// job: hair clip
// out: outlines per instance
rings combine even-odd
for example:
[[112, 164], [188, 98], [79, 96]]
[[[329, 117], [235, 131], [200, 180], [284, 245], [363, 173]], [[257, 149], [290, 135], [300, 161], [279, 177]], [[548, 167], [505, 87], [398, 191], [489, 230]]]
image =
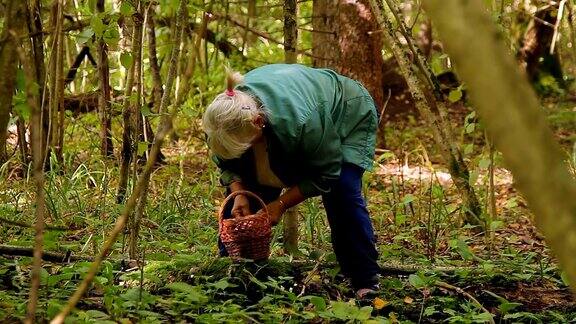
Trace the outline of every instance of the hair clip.
[[235, 95], [235, 93], [233, 89], [227, 89], [225, 93], [227, 96], [231, 97]]
[[248, 106], [242, 106], [241, 109], [244, 110], [250, 110], [252, 109]]

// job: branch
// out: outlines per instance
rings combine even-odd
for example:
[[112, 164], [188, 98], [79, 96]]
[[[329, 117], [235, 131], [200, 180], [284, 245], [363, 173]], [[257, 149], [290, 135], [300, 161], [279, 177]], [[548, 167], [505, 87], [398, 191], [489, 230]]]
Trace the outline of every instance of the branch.
[[[65, 253], [61, 253], [51, 252], [44, 251], [42, 255], [42, 260], [50, 262], [63, 263], [68, 263], [78, 261], [93, 261], [94, 258], [90, 256], [78, 255], [74, 255], [69, 251]], [[34, 249], [29, 247], [24, 247], [5, 245], [0, 245], [0, 255], [15, 256], [33, 257]]]
[[[7, 218], [0, 217], [0, 223], [3, 223], [14, 226], [30, 228], [34, 228], [34, 226], [30, 224], [22, 222], [7, 219]], [[45, 226], [45, 229], [48, 230], [62, 231], [66, 231], [69, 229], [68, 228], [52, 226]]]
[[493, 317], [493, 314], [488, 311], [479, 301], [470, 294], [458, 287], [454, 286], [442, 281], [436, 281], [435, 284], [436, 286], [455, 291], [460, 294], [471, 300], [473, 304], [477, 306], [480, 309], [491, 316], [490, 320], [488, 322], [492, 324], [495, 324]]
[[[218, 39], [216, 33], [208, 29], [202, 32], [202, 28], [193, 22], [188, 22], [186, 28], [194, 32], [199, 36], [203, 38], [210, 43], [211, 43], [227, 57], [229, 57], [234, 54], [235, 55], [243, 56], [242, 51], [229, 41]], [[171, 26], [172, 17], [159, 17], [155, 19], [158, 26], [167, 27]]]
[[[233, 18], [228, 15], [224, 16], [216, 13], [210, 13], [217, 18], [226, 20], [232, 23], [238, 27], [242, 28], [252, 33], [273, 43], [286, 47], [287, 44], [273, 38], [266, 33], [247, 26], [243, 23]], [[308, 57], [317, 59], [333, 61], [332, 59], [320, 57], [314, 55], [308, 52], [302, 50], [296, 49], [296, 53], [301, 54]]]

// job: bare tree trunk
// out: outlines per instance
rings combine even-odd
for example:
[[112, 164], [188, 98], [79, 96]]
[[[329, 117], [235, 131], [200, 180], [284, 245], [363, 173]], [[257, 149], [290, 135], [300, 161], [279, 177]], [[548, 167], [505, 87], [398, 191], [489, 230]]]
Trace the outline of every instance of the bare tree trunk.
[[[419, 51], [413, 48], [414, 54], [410, 54], [401, 48], [398, 39], [394, 33], [394, 28], [384, 12], [383, 4], [377, 0], [371, 0], [374, 12], [379, 12], [378, 16], [381, 27], [384, 31], [383, 34], [397, 61], [401, 72], [405, 78], [417, 109], [431, 127], [436, 143], [440, 149], [440, 152], [448, 167], [454, 182], [464, 202], [466, 221], [472, 224], [478, 225], [482, 225], [481, 216], [481, 206], [469, 182], [469, 173], [467, 167], [464, 163], [461, 153], [454, 144], [448, 127], [442, 119], [437, 117], [433, 112], [431, 107], [442, 105], [442, 102], [437, 103], [430, 96], [426, 97], [426, 86], [422, 85], [415, 73], [414, 68], [409, 59], [414, 55], [418, 56]], [[431, 72], [424, 66], [427, 63], [417, 58], [421, 71], [425, 75]], [[434, 80], [429, 77], [425, 79], [433, 85]], [[398, 19], [402, 27], [403, 21]]]
[[[84, 279], [61, 312], [51, 321], [51, 324], [61, 324], [72, 310], [84, 294], [97, 273], [101, 263], [107, 255], [119, 234], [121, 233], [130, 215], [135, 207], [143, 192], [146, 193], [152, 170], [156, 161], [155, 161], [165, 138], [171, 130], [170, 125], [170, 121], [174, 116], [177, 111], [177, 106], [173, 105], [171, 110], [162, 115], [156, 134], [149, 159], [134, 189], [114, 227], [100, 252], [96, 257]], [[176, 73], [179, 56], [179, 47], [174, 45], [171, 55], [171, 63], [168, 74], [166, 84], [165, 91], [162, 98], [160, 109], [162, 111], [167, 110], [170, 99]], [[187, 14], [186, 10], [187, 0], [181, 0], [179, 6], [175, 31], [179, 34], [176, 43], [181, 43], [183, 32], [182, 25]]]
[[338, 0], [314, 0], [313, 5], [312, 31], [313, 55], [318, 58], [313, 59], [314, 66], [331, 68], [344, 75], [359, 81], [365, 86], [372, 96], [380, 111], [384, 103], [383, 74], [384, 62], [381, 54], [383, 43], [379, 33], [373, 33], [379, 28], [377, 23], [370, 7], [368, 0], [354, 0], [350, 1]]
[[536, 224], [542, 232], [568, 277], [573, 289], [576, 290], [576, 259], [573, 254], [576, 248], [576, 183], [565, 164], [565, 157], [546, 122], [546, 118], [534, 93], [519, 71], [516, 63], [510, 55], [492, 20], [480, 1], [446, 0], [429, 0], [424, 3], [438, 30], [461, 76], [468, 86], [470, 98], [483, 120], [497, 148], [503, 153], [504, 159], [514, 176], [516, 186], [523, 193], [536, 217]]
[[20, 47], [18, 54], [25, 73], [27, 103], [31, 109], [31, 140], [33, 163], [33, 175], [36, 192], [35, 202], [36, 206], [35, 214], [36, 218], [35, 229], [35, 245], [33, 255], [33, 265], [31, 277], [31, 285], [25, 323], [34, 323], [36, 320], [35, 316], [38, 297], [38, 291], [40, 284], [40, 275], [41, 271], [43, 247], [44, 217], [45, 209], [44, 186], [44, 176], [43, 172], [44, 160], [44, 154], [42, 148], [42, 135], [41, 118], [42, 112], [39, 105], [38, 96], [38, 89], [34, 85], [36, 77], [33, 67], [32, 61], [26, 51], [32, 53], [32, 47], [28, 38], [24, 38], [24, 46]]
[[[135, 117], [133, 116], [136, 103], [133, 102], [132, 94], [135, 81], [136, 67], [135, 60], [133, 59], [128, 73], [125, 91], [125, 97], [123, 105], [123, 122], [124, 126], [121, 156], [120, 177], [117, 194], [117, 202], [122, 203], [125, 198], [130, 170], [130, 163], [133, 158], [136, 138], [135, 133], [136, 131], [134, 123]], [[141, 52], [142, 24], [142, 18], [140, 4], [139, 0], [136, 12], [132, 17], [134, 24], [131, 45], [131, 52], [134, 57]]]
[[154, 107], [153, 111], [157, 112], [159, 111], [160, 103], [162, 96], [162, 81], [158, 61], [156, 44], [155, 23], [155, 11], [152, 5], [148, 11], [147, 22], [148, 42], [150, 70], [152, 77], [153, 99]]
[[[298, 36], [297, 15], [297, 4], [296, 0], [284, 0], [284, 43], [285, 63], [292, 64], [297, 62], [297, 52], [296, 52]], [[283, 239], [284, 249], [290, 254], [296, 254], [298, 251], [298, 222], [299, 214], [298, 209], [295, 207], [287, 210], [283, 218]]]
[[[21, 163], [24, 165], [28, 165], [29, 161], [29, 155], [28, 144], [26, 138], [26, 125], [24, 120], [20, 115], [17, 121], [18, 143], [20, 153], [21, 157]], [[34, 99], [37, 99], [38, 95], [37, 97]]]
[[315, 67], [324, 67], [338, 69], [340, 58], [340, 52], [338, 39], [339, 13], [339, 0], [313, 0], [313, 15], [312, 22], [313, 30], [322, 32], [316, 32], [312, 33], [312, 52], [315, 57], [312, 61]]
[[62, 31], [63, 17], [63, 3], [59, 0], [54, 0], [51, 10], [52, 10], [51, 25], [53, 29], [51, 43], [49, 78], [49, 90], [48, 137], [47, 141], [49, 145], [46, 150], [45, 163], [49, 162], [49, 156], [51, 152], [55, 153], [58, 160], [61, 161], [62, 155], [60, 139], [60, 134], [63, 133], [63, 125], [61, 125], [63, 117], [63, 87], [64, 87], [63, 80], [63, 35]]
[[16, 85], [17, 59], [17, 41], [11, 34], [21, 35], [24, 25], [24, 20], [19, 17], [25, 16], [26, 10], [26, 3], [18, 0], [10, 0], [6, 5], [6, 13], [4, 19], [4, 26], [0, 38], [0, 42], [3, 41], [0, 45], [0, 135], [0, 166], [8, 159], [6, 147], [7, 133], [7, 128], [10, 117], [12, 102], [12, 98], [14, 94]]
[[[104, 40], [100, 39], [97, 44], [98, 60], [98, 69], [100, 93], [98, 99], [98, 110], [100, 121], [100, 151], [103, 157], [112, 157], [114, 153], [113, 148], [111, 129], [111, 106], [110, 102], [111, 98], [110, 83], [109, 64], [107, 46]], [[105, 12], [105, 0], [98, 0], [97, 4], [96, 4], [98, 12]]]
[[54, 144], [56, 157], [59, 162], [63, 162], [63, 152], [65, 123], [65, 112], [63, 103], [64, 99], [64, 61], [65, 57], [64, 48], [64, 44], [66, 41], [65, 35], [63, 31], [64, 12], [63, 12], [66, 0], [54, 0], [59, 2], [58, 27], [57, 31], [58, 33], [57, 49], [56, 53], [57, 57], [56, 84], [56, 97], [54, 98], [56, 102], [56, 113], [55, 117], [57, 121], [55, 124], [55, 134], [56, 136]]
[[[141, 99], [143, 93], [142, 74], [142, 63], [143, 27], [141, 23], [140, 24], [136, 23], [137, 27], [139, 24], [140, 31], [136, 34], [140, 37], [137, 41], [137, 44], [133, 43], [137, 46], [137, 50], [133, 52], [133, 57], [135, 69], [135, 85], [137, 90], [135, 106], [133, 104], [132, 112], [134, 127], [138, 132], [134, 137], [138, 141], [137, 145], [145, 139], [142, 137], [143, 131], [142, 126], [144, 125], [142, 115], [140, 111], [141, 103], [140, 97]], [[138, 240], [139, 228], [146, 204], [147, 192], [147, 185], [145, 185], [145, 190], [142, 191], [142, 194], [139, 198], [135, 211], [134, 216], [129, 222], [130, 233], [129, 240], [129, 257], [134, 260], [138, 259]], [[136, 167], [137, 159], [138, 158], [134, 157], [134, 173], [136, 173], [137, 165]], [[142, 12], [140, 8], [138, 8], [138, 12]], [[176, 33], [180, 33], [180, 31], [176, 31]], [[174, 45], [179, 47], [179, 44]]]

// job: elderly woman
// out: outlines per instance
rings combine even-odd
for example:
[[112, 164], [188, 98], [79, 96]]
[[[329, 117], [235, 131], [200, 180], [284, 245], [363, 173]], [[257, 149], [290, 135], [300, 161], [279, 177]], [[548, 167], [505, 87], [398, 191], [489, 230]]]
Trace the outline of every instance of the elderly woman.
[[[227, 89], [208, 106], [203, 117], [203, 127], [207, 135], [208, 143], [214, 154], [216, 163], [222, 172], [221, 181], [230, 191], [247, 190], [257, 193], [266, 203], [272, 223], [277, 224], [285, 211], [311, 197], [321, 195], [331, 229], [332, 244], [343, 273], [350, 278], [359, 298], [378, 289], [378, 268], [373, 229], [361, 190], [363, 173], [372, 167], [378, 118], [373, 100], [362, 84], [326, 69], [316, 69], [298, 65], [274, 64], [252, 70], [243, 78], [239, 73], [228, 73]], [[240, 195], [235, 198], [233, 206], [226, 211], [228, 216], [252, 214], [257, 206], [248, 197]], [[225, 248], [220, 244], [221, 255], [226, 255]], [[287, 189], [281, 194], [281, 188]]]

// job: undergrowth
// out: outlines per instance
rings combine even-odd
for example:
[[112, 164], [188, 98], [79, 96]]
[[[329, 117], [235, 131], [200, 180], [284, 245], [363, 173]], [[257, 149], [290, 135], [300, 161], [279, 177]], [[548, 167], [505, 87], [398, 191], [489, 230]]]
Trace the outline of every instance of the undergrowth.
[[[380, 296], [366, 301], [356, 301], [350, 285], [341, 275], [330, 245], [330, 233], [320, 199], [310, 199], [299, 208], [301, 216], [299, 248], [302, 254], [294, 258], [282, 252], [282, 228], [275, 228], [271, 260], [263, 263], [244, 262], [234, 263], [229, 259], [217, 257], [216, 241], [218, 226], [217, 211], [224, 197], [218, 182], [218, 172], [209, 161], [205, 146], [199, 138], [193, 117], [181, 119], [178, 130], [179, 139], [170, 143], [164, 150], [168, 160], [154, 171], [140, 237], [140, 259], [128, 261], [126, 236], [117, 241], [109, 258], [104, 263], [91, 288], [68, 321], [81, 323], [132, 322], [200, 322], [204, 323], [243, 322], [252, 323], [313, 322], [416, 323], [420, 322], [483, 323], [492, 319], [499, 323], [565, 323], [576, 320], [576, 305], [557, 266], [531, 222], [531, 217], [522, 199], [513, 189], [504, 171], [496, 188], [498, 213], [485, 234], [461, 223], [462, 205], [453, 188], [432, 171], [439, 171], [435, 153], [424, 149], [430, 147], [428, 134], [413, 121], [398, 123], [388, 131], [389, 145], [400, 149], [379, 151], [374, 171], [365, 175], [365, 189], [378, 241], [382, 269]], [[114, 203], [118, 176], [117, 161], [103, 161], [97, 154], [97, 146], [77, 139], [96, 138], [95, 117], [88, 114], [74, 120], [67, 133], [70, 146], [62, 163], [54, 161], [46, 176], [47, 224], [65, 230], [47, 230], [44, 242], [44, 250], [87, 256], [96, 255], [123, 206]], [[90, 262], [60, 263], [45, 262], [42, 271], [38, 317], [49, 320], [59, 311], [87, 271]], [[13, 159], [0, 169], [0, 212], [6, 220], [30, 224], [34, 218], [34, 199], [29, 170], [21, 167]], [[29, 283], [31, 258], [3, 256], [0, 260], [0, 322], [16, 322], [24, 319]], [[466, 112], [467, 117], [455, 121], [461, 131], [461, 139], [481, 199], [487, 207], [486, 156], [482, 127]], [[1, 244], [29, 247], [33, 246], [33, 229], [3, 223], [0, 232]], [[559, 111], [550, 118], [560, 119], [559, 130], [568, 127]], [[496, 165], [501, 166], [501, 157], [496, 156]], [[401, 147], [416, 148], [408, 152]]]

